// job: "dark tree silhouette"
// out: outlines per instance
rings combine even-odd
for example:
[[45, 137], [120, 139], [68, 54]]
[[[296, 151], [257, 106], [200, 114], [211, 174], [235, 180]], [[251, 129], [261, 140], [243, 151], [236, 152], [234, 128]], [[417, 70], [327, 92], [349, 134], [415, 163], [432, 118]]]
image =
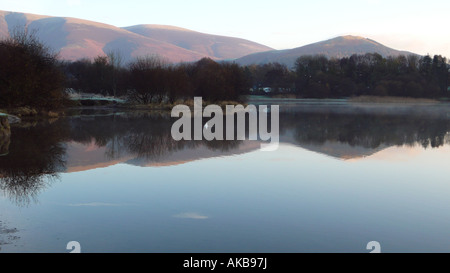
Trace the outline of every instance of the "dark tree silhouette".
[[49, 49], [37, 39], [34, 32], [29, 33], [26, 28], [21, 29], [17, 28], [11, 35], [11, 37], [0, 41], [0, 106], [11, 107], [30, 106], [40, 108], [53, 108], [62, 106], [65, 102], [64, 83], [64, 75], [61, 70], [57, 58], [57, 54], [52, 53]]

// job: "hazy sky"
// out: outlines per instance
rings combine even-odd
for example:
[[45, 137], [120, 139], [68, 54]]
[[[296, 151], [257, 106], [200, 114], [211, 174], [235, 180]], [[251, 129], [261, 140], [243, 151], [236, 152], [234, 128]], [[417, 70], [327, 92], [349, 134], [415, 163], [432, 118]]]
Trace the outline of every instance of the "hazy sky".
[[73, 17], [96, 21], [121, 27], [139, 24], [162, 24], [178, 26], [202, 32], [244, 38], [278, 49], [292, 48], [342, 35], [358, 35], [370, 38], [396, 49], [407, 50], [422, 54], [440, 54], [450, 57], [450, 0], [430, 0], [426, 1], [410, 0], [351, 0], [347, 1], [325, 0], [304, 1], [294, 0], [230, 0], [224, 1], [202, 0], [132, 0], [125, 1], [112, 0], [1, 0], [0, 10], [15, 11], [55, 16]]

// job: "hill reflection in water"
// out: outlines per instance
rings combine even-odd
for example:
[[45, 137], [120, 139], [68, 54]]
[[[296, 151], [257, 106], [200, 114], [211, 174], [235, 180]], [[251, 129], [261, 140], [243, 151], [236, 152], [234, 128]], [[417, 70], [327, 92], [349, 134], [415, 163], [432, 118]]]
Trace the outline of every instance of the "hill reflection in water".
[[[8, 154], [0, 157], [0, 189], [4, 191], [8, 197], [21, 204], [27, 203], [59, 177], [60, 172], [77, 172], [124, 163], [138, 166], [153, 167], [177, 165], [201, 159], [242, 154], [258, 150], [260, 146], [260, 141], [173, 141], [170, 132], [173, 120], [168, 114], [154, 113], [88, 113], [80, 112], [73, 115], [53, 121], [46, 121], [33, 124], [20, 124], [12, 127], [12, 135]], [[392, 146], [420, 146], [426, 148], [438, 148], [450, 143], [450, 115], [447, 109], [429, 107], [400, 109], [384, 108], [351, 107], [344, 105], [319, 106], [315, 105], [291, 105], [280, 106], [280, 142], [294, 145], [339, 159], [356, 159], [368, 156]]]

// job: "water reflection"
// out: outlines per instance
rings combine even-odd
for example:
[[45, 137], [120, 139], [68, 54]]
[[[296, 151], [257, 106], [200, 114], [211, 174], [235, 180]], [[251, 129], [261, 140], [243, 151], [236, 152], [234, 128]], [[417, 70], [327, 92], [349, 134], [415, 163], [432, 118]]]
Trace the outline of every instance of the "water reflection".
[[425, 115], [416, 115], [412, 113], [393, 114], [389, 113], [353, 113], [339, 112], [335, 110], [316, 112], [289, 112], [282, 114], [280, 120], [282, 131], [281, 141], [288, 142], [312, 150], [344, 159], [369, 155], [391, 146], [414, 146], [419, 145], [425, 148], [437, 148], [450, 143], [448, 132], [450, 132], [450, 119], [445, 116]]
[[[82, 118], [71, 118], [69, 122], [71, 129], [71, 141], [77, 143], [83, 144], [87, 147], [91, 147], [90, 151], [100, 151], [102, 159], [112, 162], [118, 160], [124, 162], [145, 165], [151, 163], [159, 163], [164, 161], [176, 152], [181, 159], [186, 153], [192, 153], [192, 160], [209, 157], [207, 154], [199, 153], [201, 149], [213, 152], [217, 155], [238, 152], [241, 141], [175, 141], [171, 135], [171, 127], [175, 119], [171, 118], [168, 113], [129, 113], [123, 114]], [[69, 157], [74, 160], [70, 162], [75, 164], [76, 157]], [[73, 148], [74, 144], [69, 145]], [[99, 162], [90, 162], [94, 164]]]
[[21, 238], [15, 234], [19, 233], [17, 228], [11, 228], [7, 226], [1, 220], [0, 222], [0, 251], [2, 250], [2, 246], [12, 244]]
[[[21, 124], [13, 126], [9, 154], [0, 157], [0, 188], [11, 200], [20, 205], [24, 205], [36, 198], [37, 194], [58, 179], [60, 172], [76, 172], [123, 163], [141, 166], [155, 166], [180, 164], [200, 159], [251, 152], [260, 148], [260, 141], [174, 141], [170, 133], [173, 120], [167, 113], [88, 113], [81, 112], [55, 121], [45, 121], [32, 124]], [[409, 111], [405, 110], [394, 112], [377, 109], [365, 110], [334, 106], [328, 107], [295, 106], [281, 108], [280, 119], [280, 141], [342, 159], [356, 158], [370, 155], [387, 147], [407, 145], [411, 146], [420, 145], [426, 148], [436, 148], [449, 143], [450, 119], [447, 110], [419, 111]]]
[[[167, 165], [171, 164], [170, 160], [178, 160], [189, 161], [201, 158], [229, 154], [239, 153], [239, 146], [242, 141], [174, 141], [170, 133], [173, 121], [167, 113], [136, 113], [95, 114], [85, 115], [80, 114], [50, 122], [24, 123], [13, 127], [12, 140], [8, 155], [0, 157], [0, 188], [11, 200], [21, 205], [26, 205], [51, 183], [58, 179], [59, 173], [70, 171], [81, 171], [99, 167], [104, 167], [117, 163], [125, 162], [131, 164], [144, 166], [150, 163], [155, 165], [168, 159]], [[178, 152], [176, 156], [170, 156]]]
[[58, 178], [58, 173], [64, 171], [65, 161], [65, 147], [64, 143], [70, 134], [66, 123], [61, 121], [54, 123], [48, 121], [35, 124], [24, 124], [14, 127], [11, 142], [9, 149], [9, 153], [5, 156], [0, 157], [0, 189], [11, 199], [20, 204], [25, 204], [36, 197], [38, 193], [46, 187], [52, 181]]
[[0, 156], [3, 156], [8, 154], [10, 142], [10, 136], [6, 135], [0, 133]]

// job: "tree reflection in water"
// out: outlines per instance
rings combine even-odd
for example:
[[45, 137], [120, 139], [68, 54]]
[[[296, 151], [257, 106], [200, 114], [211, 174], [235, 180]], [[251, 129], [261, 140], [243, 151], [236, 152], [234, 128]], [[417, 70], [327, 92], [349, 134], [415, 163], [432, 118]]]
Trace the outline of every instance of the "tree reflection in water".
[[9, 152], [6, 156], [0, 156], [0, 189], [11, 199], [18, 204], [24, 205], [28, 204], [31, 200], [35, 199], [39, 192], [48, 186], [51, 182], [58, 178], [58, 173], [64, 170], [65, 160], [65, 148], [64, 141], [68, 140], [69, 131], [65, 123], [60, 121], [52, 123], [47, 121], [36, 124], [23, 124], [13, 127]]
[[[8, 155], [0, 156], [0, 189], [13, 201], [19, 205], [26, 205], [36, 198], [39, 193], [59, 178], [59, 173], [67, 170], [66, 162], [68, 158], [67, 145], [72, 142], [106, 148], [104, 156], [108, 161], [126, 156], [145, 161], [160, 162], [166, 155], [185, 150], [195, 151], [201, 147], [224, 154], [237, 152], [243, 141], [174, 141], [170, 133], [172, 124], [175, 120], [166, 113], [143, 113], [133, 112], [124, 114], [85, 115], [81, 113], [63, 118], [53, 122], [44, 121], [33, 124], [21, 124], [13, 126]], [[309, 145], [327, 145], [327, 141], [347, 144], [353, 147], [362, 147], [373, 150], [382, 147], [407, 145], [411, 146], [418, 145], [435, 148], [449, 143], [450, 119], [448, 115], [425, 115], [378, 113], [363, 113], [339, 112], [326, 110], [316, 111], [297, 110], [280, 112], [280, 140], [300, 146]]]

